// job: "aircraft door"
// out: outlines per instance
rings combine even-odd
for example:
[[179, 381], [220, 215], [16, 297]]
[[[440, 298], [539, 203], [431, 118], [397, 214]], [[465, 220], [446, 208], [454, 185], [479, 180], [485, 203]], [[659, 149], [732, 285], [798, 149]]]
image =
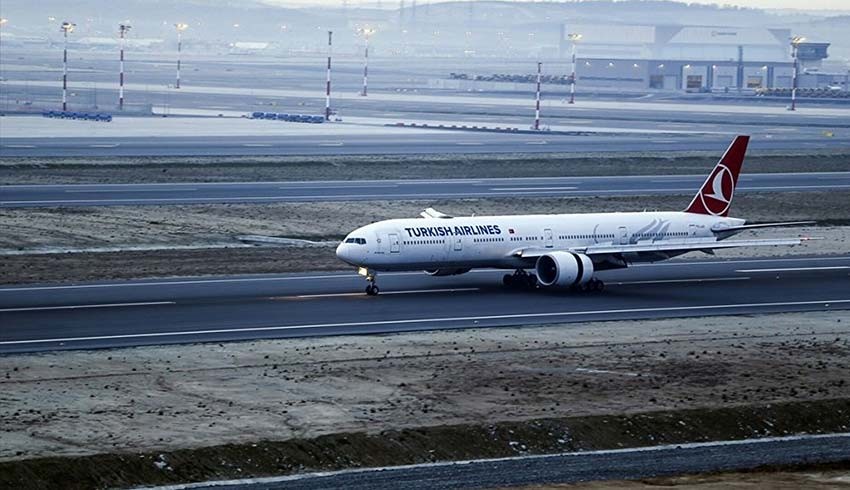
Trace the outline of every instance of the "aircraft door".
[[626, 245], [629, 243], [627, 227], [619, 227], [619, 234], [620, 244], [622, 245]]
[[462, 236], [454, 236], [453, 241], [454, 239], [454, 243], [453, 247], [454, 251], [458, 252], [462, 251], [463, 247]]
[[399, 238], [399, 234], [389, 234], [389, 241], [390, 253], [399, 253], [400, 251]]
[[697, 228], [695, 224], [690, 224], [689, 227], [689, 237], [696, 237], [697, 233]]
[[553, 246], [553, 233], [551, 229], [544, 229], [544, 246], [547, 248], [552, 248]]

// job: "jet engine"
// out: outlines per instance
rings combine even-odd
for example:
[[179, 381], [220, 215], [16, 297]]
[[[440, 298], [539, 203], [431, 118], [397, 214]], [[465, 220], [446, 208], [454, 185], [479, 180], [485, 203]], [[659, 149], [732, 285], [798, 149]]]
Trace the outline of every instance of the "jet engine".
[[448, 276], [464, 274], [464, 273], [469, 272], [470, 268], [450, 268], [446, 269], [425, 270], [426, 273], [432, 276]]
[[593, 262], [587, 255], [560, 251], [555, 251], [539, 257], [535, 267], [538, 280], [543, 287], [571, 287], [582, 286], [591, 281], [594, 271]]

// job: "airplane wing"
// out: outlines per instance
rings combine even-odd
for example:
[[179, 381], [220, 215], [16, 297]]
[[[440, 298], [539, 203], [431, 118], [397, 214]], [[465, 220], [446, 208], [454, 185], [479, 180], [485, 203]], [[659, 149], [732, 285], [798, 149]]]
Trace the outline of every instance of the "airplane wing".
[[651, 254], [664, 253], [672, 256], [693, 251], [711, 251], [717, 249], [723, 249], [743, 247], [768, 246], [791, 246], [798, 245], [812, 238], [794, 238], [792, 239], [763, 239], [741, 240], [725, 240], [721, 241], [711, 240], [697, 241], [691, 240], [687, 242], [663, 241], [621, 245], [617, 244], [606, 244], [592, 245], [585, 247], [571, 247], [567, 249], [533, 248], [518, 249], [512, 252], [513, 256], [524, 258], [536, 258], [554, 251], [567, 251], [586, 255], [592, 258], [604, 256], [634, 254]]

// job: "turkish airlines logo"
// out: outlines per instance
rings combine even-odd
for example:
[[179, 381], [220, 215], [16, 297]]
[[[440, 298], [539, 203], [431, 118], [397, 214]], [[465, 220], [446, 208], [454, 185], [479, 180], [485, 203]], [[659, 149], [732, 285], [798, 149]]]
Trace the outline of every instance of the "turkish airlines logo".
[[734, 191], [735, 185], [734, 179], [731, 170], [723, 164], [719, 164], [714, 172], [701, 191], [700, 196], [704, 209], [710, 214], [714, 216], [719, 216], [724, 215], [730, 206]]

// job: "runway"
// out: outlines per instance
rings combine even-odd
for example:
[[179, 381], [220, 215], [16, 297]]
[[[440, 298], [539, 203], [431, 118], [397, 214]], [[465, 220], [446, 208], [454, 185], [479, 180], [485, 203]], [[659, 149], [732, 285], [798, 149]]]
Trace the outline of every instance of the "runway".
[[764, 259], [674, 261], [597, 274], [609, 285], [603, 294], [573, 294], [555, 291], [512, 291], [501, 287], [501, 271], [481, 271], [453, 277], [431, 277], [419, 272], [379, 274], [380, 297], [367, 297], [363, 292], [364, 280], [352, 273], [294, 274], [267, 276], [173, 279], [55, 285], [0, 287], [0, 353], [164, 344], [351, 334], [369, 334], [420, 330], [584, 322], [598, 320], [619, 320], [850, 309], [850, 255], [827, 257]]
[[[169, 204], [335, 201], [445, 199], [492, 197], [539, 197], [622, 196], [670, 194], [691, 194], [704, 180], [704, 175], [640, 176], [480, 179], [344, 181], [216, 183], [128, 184], [36, 185], [0, 186], [0, 208], [54, 206], [164, 205]], [[824, 172], [819, 173], [745, 174], [741, 176], [737, 192], [800, 192], [850, 189], [850, 172]]]
[[[392, 133], [288, 136], [284, 135], [267, 135], [257, 136], [229, 135], [194, 137], [189, 136], [121, 137], [92, 136], [83, 138], [51, 137], [3, 138], [0, 147], [3, 157], [27, 157], [210, 156], [310, 155], [396, 155], [441, 154], [540, 153], [678, 151], [714, 151], [727, 145], [733, 133], [689, 135], [670, 135], [624, 134], [571, 136], [548, 134], [517, 134], [449, 131], [399, 130]], [[816, 150], [845, 149], [850, 147], [850, 137], [841, 134], [831, 137], [816, 136], [811, 131], [804, 133], [756, 134], [750, 144], [751, 150]], [[66, 121], [70, 124], [85, 124], [78, 121]]]
[[850, 454], [850, 434], [825, 434], [697, 443], [611, 450], [591, 451], [482, 460], [428, 463], [394, 467], [368, 468], [225, 482], [198, 483], [175, 487], [156, 487], [165, 490], [213, 488], [227, 490], [264, 488], [269, 489], [307, 490], [333, 488], [360, 489], [446, 489], [497, 488], [612, 480], [621, 480], [751, 469], [762, 466], [846, 461]]

